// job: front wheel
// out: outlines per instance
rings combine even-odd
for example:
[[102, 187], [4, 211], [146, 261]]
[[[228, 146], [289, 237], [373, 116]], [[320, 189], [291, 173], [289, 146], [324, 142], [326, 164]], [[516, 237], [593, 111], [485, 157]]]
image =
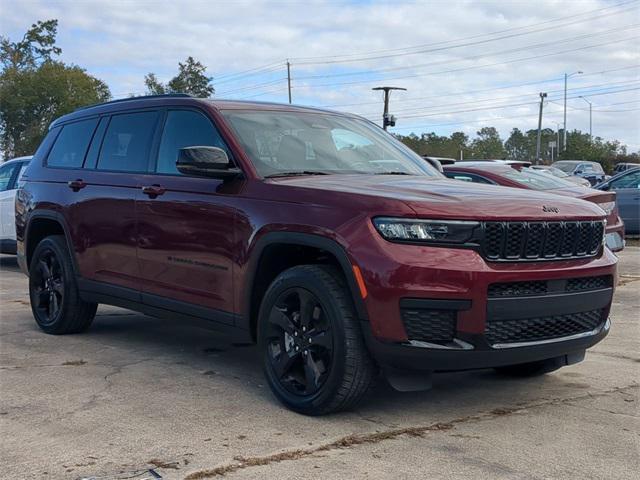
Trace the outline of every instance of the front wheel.
[[365, 395], [372, 383], [376, 368], [366, 348], [349, 291], [338, 269], [324, 265], [303, 265], [286, 270], [275, 279], [265, 294], [260, 311], [258, 329], [258, 339], [263, 357], [265, 376], [276, 397], [290, 409], [308, 415], [320, 415], [347, 409], [357, 404]]
[[37, 324], [45, 332], [51, 334], [61, 334], [76, 333], [86, 330], [93, 321], [97, 308], [97, 304], [83, 301], [80, 297], [70, 257], [64, 236], [56, 235], [44, 238], [37, 246], [31, 259], [29, 271], [29, 291], [32, 311]]

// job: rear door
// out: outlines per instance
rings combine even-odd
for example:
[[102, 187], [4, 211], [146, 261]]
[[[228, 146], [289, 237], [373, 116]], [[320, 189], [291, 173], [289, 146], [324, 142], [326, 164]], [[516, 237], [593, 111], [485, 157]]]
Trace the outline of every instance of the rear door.
[[87, 283], [84, 288], [94, 289], [101, 288], [105, 294], [113, 294], [139, 302], [139, 271], [137, 259], [137, 231], [135, 209], [136, 196], [142, 184], [142, 179], [148, 171], [150, 154], [160, 115], [157, 109], [113, 114], [100, 118], [82, 170], [76, 171], [68, 186], [74, 199], [69, 207], [78, 263], [83, 279], [101, 283], [102, 285]]
[[171, 109], [166, 112], [157, 154], [157, 162], [154, 173], [146, 176], [142, 187], [152, 187], [139, 191], [137, 205], [139, 243], [138, 250], [144, 302], [169, 309], [175, 308], [227, 323], [233, 323], [233, 316], [225, 314], [233, 311], [233, 261], [236, 250], [234, 234], [235, 213], [234, 200], [243, 182], [184, 176], [175, 167], [179, 149], [189, 146], [215, 146], [225, 149], [231, 159], [231, 154], [211, 120], [199, 110], [183, 109]]

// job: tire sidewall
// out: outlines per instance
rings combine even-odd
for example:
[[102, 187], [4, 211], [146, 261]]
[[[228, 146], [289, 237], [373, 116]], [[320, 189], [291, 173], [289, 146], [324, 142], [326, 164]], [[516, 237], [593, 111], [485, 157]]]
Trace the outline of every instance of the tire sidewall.
[[[258, 321], [258, 342], [263, 361], [263, 369], [268, 382], [280, 400], [293, 410], [307, 414], [314, 414], [331, 402], [336, 392], [340, 387], [345, 371], [346, 350], [350, 347], [346, 344], [344, 332], [344, 321], [339, 301], [331, 296], [325, 283], [310, 271], [295, 267], [282, 273], [272, 284], [268, 289], [262, 301]], [[329, 375], [319, 391], [309, 396], [301, 396], [293, 394], [284, 388], [277, 379], [271, 365], [267, 345], [264, 325], [268, 322], [269, 314], [277, 299], [282, 293], [291, 288], [302, 288], [311, 292], [319, 301], [330, 323], [333, 339], [333, 355]]]

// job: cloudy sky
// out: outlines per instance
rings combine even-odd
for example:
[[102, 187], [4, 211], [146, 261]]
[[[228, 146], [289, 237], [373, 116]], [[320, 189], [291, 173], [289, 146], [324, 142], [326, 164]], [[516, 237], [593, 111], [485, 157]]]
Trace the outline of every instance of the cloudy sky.
[[632, 152], [640, 149], [640, 1], [620, 0], [384, 1], [368, 0], [336, 1], [249, 1], [166, 1], [0, 0], [0, 34], [17, 40], [34, 21], [57, 17], [63, 61], [80, 65], [108, 83], [115, 98], [144, 93], [143, 75], [154, 71], [162, 81], [174, 75], [179, 62], [192, 55], [208, 67], [218, 97], [287, 102], [286, 61], [291, 61], [293, 101], [298, 103], [354, 112], [379, 122], [382, 107], [381, 94], [370, 89], [377, 85], [406, 87], [407, 91], [392, 93], [391, 110], [398, 118], [397, 133], [434, 131], [442, 135], [461, 130], [473, 137], [481, 126], [497, 126], [504, 138], [513, 126], [524, 130], [537, 128], [538, 92], [548, 92], [543, 126], [555, 129], [562, 122], [564, 74], [572, 74], [568, 83], [568, 128], [589, 131], [589, 100], [593, 110], [593, 134], [625, 143]]

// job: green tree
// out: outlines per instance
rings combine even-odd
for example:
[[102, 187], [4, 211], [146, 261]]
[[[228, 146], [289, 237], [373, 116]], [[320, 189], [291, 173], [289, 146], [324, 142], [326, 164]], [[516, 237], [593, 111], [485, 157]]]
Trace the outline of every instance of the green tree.
[[215, 90], [212, 84], [211, 86], [212, 78], [205, 75], [206, 67], [194, 58], [189, 56], [184, 63], [179, 62], [179, 73], [166, 84], [159, 81], [154, 73], [150, 73], [145, 76], [145, 84], [149, 94], [183, 93], [187, 93], [200, 98], [207, 98], [213, 95]]
[[5, 159], [20, 155], [28, 155], [34, 152], [44, 136], [51, 121], [84, 105], [103, 102], [110, 98], [109, 89], [105, 83], [90, 75], [82, 68], [53, 60], [51, 57], [60, 53], [60, 49], [55, 46], [56, 20], [36, 23], [24, 36], [20, 42], [12, 42], [8, 39], [3, 38], [0, 47], [0, 56], [3, 66], [0, 76], [0, 148]]
[[9, 69], [15, 69], [19, 70], [29, 68], [35, 68], [38, 64], [51, 59], [52, 55], [60, 55], [61, 49], [55, 45], [58, 21], [55, 19], [44, 21], [39, 21], [30, 28], [19, 42], [11, 42], [9, 38], [0, 36], [0, 61], [3, 66], [3, 71]]
[[471, 153], [473, 158], [482, 159], [501, 159], [506, 156], [506, 152], [499, 134], [495, 127], [482, 127], [477, 133], [477, 138], [472, 141], [471, 148]]

